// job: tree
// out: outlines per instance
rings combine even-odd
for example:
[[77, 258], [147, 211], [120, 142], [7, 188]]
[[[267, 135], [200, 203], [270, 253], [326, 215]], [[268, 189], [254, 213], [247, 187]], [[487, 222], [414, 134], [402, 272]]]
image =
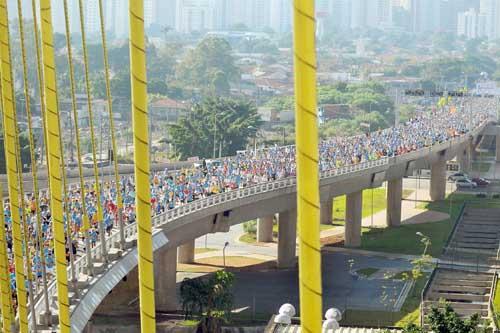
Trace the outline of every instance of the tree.
[[221, 324], [228, 320], [233, 302], [233, 295], [231, 290], [234, 280], [234, 274], [224, 271], [218, 271], [207, 279], [202, 278], [196, 279], [184, 279], [180, 286], [180, 290], [182, 306], [186, 319], [191, 318], [194, 314], [200, 317], [199, 329], [204, 333], [217, 333], [221, 332]]
[[272, 98], [266, 103], [267, 108], [268, 107], [269, 107], [273, 108], [278, 111], [293, 110], [294, 108], [294, 97], [292, 96], [277, 96]]
[[147, 88], [149, 94], [151, 94], [168, 95], [168, 91], [169, 91], [167, 84], [163, 80], [157, 79], [150, 79]]
[[417, 113], [415, 105], [409, 104], [404, 104], [406, 105], [401, 105], [399, 108], [399, 118], [401, 122], [405, 122], [413, 118], [417, 115]]
[[441, 333], [482, 333], [491, 332], [491, 329], [485, 321], [480, 318], [479, 314], [475, 314], [467, 319], [461, 319], [458, 315], [448, 303], [441, 303], [439, 307], [433, 307], [427, 319], [427, 323], [429, 324], [429, 329], [427, 330], [414, 324], [409, 324], [403, 329], [403, 333], [424, 333], [428, 332]]
[[119, 71], [112, 77], [111, 82], [111, 90], [112, 96], [120, 97], [124, 97], [130, 100], [131, 96], [130, 73], [129, 67], [125, 67], [125, 69]]
[[432, 308], [430, 313], [428, 319], [432, 332], [439, 333], [477, 333], [486, 332], [488, 325], [483, 325], [485, 324], [481, 319], [479, 314], [473, 314], [470, 318], [463, 320], [458, 315], [448, 303], [445, 303], [442, 310], [436, 307]]
[[390, 126], [390, 125], [387, 121], [382, 114], [376, 111], [371, 111], [373, 112], [359, 114], [355, 116], [354, 121], [356, 123], [356, 127], [361, 128], [361, 123], [368, 123], [370, 126], [369, 130], [374, 131], [380, 129], [384, 129]]
[[218, 90], [214, 88], [214, 84], [221, 82], [221, 77], [225, 78], [228, 83], [236, 81], [238, 77], [239, 71], [235, 65], [234, 60], [231, 54], [231, 47], [226, 40], [216, 37], [207, 37], [200, 42], [195, 49], [191, 50], [181, 62], [177, 68], [177, 77], [181, 80], [203, 90], [214, 91]]
[[249, 53], [262, 53], [272, 55], [279, 55], [279, 50], [277, 46], [270, 40], [266, 38], [258, 38], [254, 39], [242, 39], [236, 47], [240, 52]]
[[[19, 144], [21, 148], [21, 163], [23, 167], [23, 171], [26, 171], [31, 165], [31, 159], [29, 141], [28, 134], [25, 132], [19, 134]], [[4, 143], [3, 132], [0, 138], [0, 174], [6, 174], [6, 165], [5, 158]], [[36, 154], [35, 159], [38, 159], [38, 156]], [[35, 145], [36, 147], [36, 142]]]
[[238, 150], [244, 149], [250, 137], [254, 136], [261, 123], [260, 117], [254, 104], [243, 100], [218, 97], [208, 97], [201, 102], [194, 105], [192, 109], [184, 116], [180, 118], [177, 124], [170, 126], [170, 132], [175, 150], [180, 156], [183, 159], [193, 156], [198, 156], [204, 158], [208, 158], [212, 156], [215, 148], [223, 156], [233, 155]]
[[341, 91], [337, 90], [335, 86], [319, 86], [317, 92], [317, 96], [319, 105], [320, 104], [337, 104], [344, 103], [345, 101], [345, 97], [343, 93]]

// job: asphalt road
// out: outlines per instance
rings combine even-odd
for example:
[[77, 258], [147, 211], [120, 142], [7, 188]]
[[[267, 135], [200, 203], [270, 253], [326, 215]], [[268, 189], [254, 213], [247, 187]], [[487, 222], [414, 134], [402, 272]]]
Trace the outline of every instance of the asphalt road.
[[[323, 308], [335, 307], [341, 309], [355, 309], [393, 311], [397, 309], [397, 301], [406, 282], [384, 278], [384, 271], [396, 271], [407, 270], [411, 268], [410, 263], [404, 260], [391, 260], [380, 257], [375, 257], [355, 255], [349, 255], [338, 253], [323, 253], [322, 262]], [[234, 308], [252, 310], [255, 305], [255, 313], [276, 313], [283, 303], [290, 303], [298, 308], [299, 303], [298, 272], [296, 268], [288, 270], [274, 270], [259, 272], [240, 272], [236, 274], [234, 290], [235, 300]], [[349, 260], [353, 260], [353, 271], [363, 268], [379, 268], [378, 277], [372, 278], [355, 278], [350, 272]]]

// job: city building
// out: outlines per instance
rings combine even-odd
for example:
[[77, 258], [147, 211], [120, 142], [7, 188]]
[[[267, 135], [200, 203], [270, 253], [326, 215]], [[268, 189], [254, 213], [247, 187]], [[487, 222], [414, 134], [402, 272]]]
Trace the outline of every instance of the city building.
[[500, 0], [480, 0], [480, 13], [484, 15], [486, 20], [485, 25], [486, 35], [490, 40], [500, 38]]
[[361, 28], [379, 28], [390, 27], [392, 24], [392, 4], [390, 0], [351, 0], [351, 15], [350, 26], [352, 29]]
[[277, 33], [282, 33], [291, 31], [292, 27], [292, 8], [291, 4], [289, 0], [270, 0], [270, 22], [269, 26]]
[[186, 103], [177, 101], [169, 98], [163, 98], [157, 100], [150, 104], [151, 113], [153, 117], [157, 120], [163, 120], [169, 123], [176, 123], [180, 117], [188, 111], [190, 106]]
[[[479, 25], [479, 14], [474, 8], [470, 8], [468, 11], [458, 14], [457, 25], [457, 36], [464, 36], [469, 39], [477, 38], [479, 35], [478, 31]], [[484, 18], [484, 16], [481, 17]]]
[[213, 26], [213, 10], [210, 5], [210, 0], [177, 0], [176, 7], [176, 29], [178, 32], [189, 33], [195, 31], [200, 31], [211, 30]]
[[153, 16], [154, 14], [153, 22], [163, 27], [169, 27], [170, 29], [174, 29], [176, 24], [176, 8], [177, 0], [155, 0], [153, 3]]
[[411, 18], [412, 26], [412, 32], [416, 33], [435, 32], [439, 30], [441, 25], [441, 0], [411, 0], [410, 5]]
[[121, 38], [126, 38], [128, 35], [128, 23], [127, 19], [128, 7], [128, 0], [109, 0], [105, 2], [105, 18], [106, 30], [110, 33], [110, 37]]
[[332, 0], [330, 3], [330, 7], [329, 11], [331, 19], [331, 24], [335, 29], [340, 31], [348, 29], [350, 27], [351, 17], [351, 0]]
[[238, 24], [243, 24], [251, 30], [261, 30], [265, 27], [269, 27], [270, 11], [269, 12], [270, 3], [266, 0], [244, 0], [234, 1], [235, 0], [225, 2], [227, 7], [226, 11], [227, 15], [227, 29]]

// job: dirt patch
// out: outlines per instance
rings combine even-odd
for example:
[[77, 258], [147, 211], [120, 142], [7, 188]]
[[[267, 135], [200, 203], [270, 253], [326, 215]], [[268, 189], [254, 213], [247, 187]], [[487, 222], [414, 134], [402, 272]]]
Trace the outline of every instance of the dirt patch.
[[[251, 257], [239, 256], [226, 256], [226, 270], [233, 271], [256, 271], [267, 270], [276, 268], [276, 262], [273, 260], [268, 261]], [[210, 273], [220, 270], [224, 268], [223, 261], [223, 257], [211, 257], [199, 259], [198, 258], [194, 264], [178, 264], [178, 272], [185, 272]]]
[[321, 247], [322, 246], [343, 246], [344, 244], [344, 237], [342, 234], [339, 234], [330, 236], [322, 237], [320, 240]]

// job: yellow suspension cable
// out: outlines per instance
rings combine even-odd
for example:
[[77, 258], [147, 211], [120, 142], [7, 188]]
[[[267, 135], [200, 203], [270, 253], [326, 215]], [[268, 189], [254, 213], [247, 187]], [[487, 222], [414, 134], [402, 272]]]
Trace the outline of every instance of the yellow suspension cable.
[[105, 234], [103, 224], [103, 213], [101, 201], [101, 196], [96, 155], [96, 146], [93, 121], [92, 102], [90, 87], [88, 60], [85, 29], [84, 21], [83, 4], [82, 0], [79, 0], [79, 10], [81, 34], [82, 41], [85, 82], [87, 98], [87, 108], [89, 119], [89, 125], [92, 149], [93, 163], [96, 199], [97, 207], [97, 224], [98, 222], [101, 250], [101, 256], [104, 261], [107, 261], [107, 256]]
[[156, 333], [154, 279], [152, 235], [150, 199], [150, 161], [148, 127], [147, 94], [146, 61], [144, 26], [144, 5], [143, 0], [129, 1], [130, 39], [130, 58], [132, 101], [132, 108], [134, 143], [134, 168], [136, 192], [136, 207], [138, 240], [137, 240], [139, 260], [138, 261], [141, 328], [141, 333]]
[[62, 333], [69, 333], [71, 328], [70, 321], [68, 290], [67, 266], [65, 256], [65, 242], [64, 223], [62, 201], [61, 165], [60, 146], [59, 116], [57, 90], [57, 86], [53, 42], [51, 0], [40, 0], [40, 10], [42, 38], [44, 91], [46, 108], [47, 128], [49, 135], [49, 140], [48, 145], [49, 153], [51, 200], [51, 209], [54, 237], [54, 242], [56, 265], [56, 271], [59, 314], [59, 331]]
[[[22, 229], [22, 234], [24, 246], [25, 266], [26, 274], [25, 279], [28, 283], [28, 295], [30, 310], [33, 315], [35, 313], [34, 308], [33, 285], [33, 279], [29, 241], [28, 221], [29, 217], [26, 213], [26, 206], [23, 182], [23, 176], [20, 141], [19, 136], [17, 112], [14, 112], [16, 127], [16, 142], [18, 169], [19, 188], [20, 198], [19, 202], [21, 209], [20, 213]], [[36, 333], [38, 331], [36, 325], [36, 316], [32, 316], [33, 331]], [[13, 86], [12, 89], [14, 91]]]
[[12, 326], [14, 322], [12, 316], [12, 304], [10, 282], [9, 264], [7, 252], [7, 248], [5, 228], [3, 227], [5, 224], [3, 210], [4, 212], [2, 190], [0, 185], [0, 207], [1, 211], [0, 216], [0, 222], [2, 226], [0, 229], [0, 285], [1, 299], [2, 329], [4, 333], [9, 333], [13, 331]]
[[[27, 116], [31, 166], [31, 170], [33, 185], [33, 190], [35, 202], [35, 208], [37, 232], [37, 239], [41, 249], [43, 246], [41, 233], [41, 224], [39, 206], [40, 208], [39, 199], [36, 162], [35, 151], [35, 147], [33, 135], [31, 109], [28, 82], [28, 73], [26, 57], [24, 27], [22, 8], [21, 0], [17, 0], [18, 14], [18, 20], [20, 37], [21, 53], [23, 73], [23, 80], [26, 112]], [[37, 316], [34, 310], [33, 273], [31, 267], [31, 256], [28, 244], [28, 226], [27, 228], [28, 219], [32, 219], [29, 214], [25, 214], [24, 227], [24, 238], [26, 246], [27, 258], [27, 265], [29, 285], [29, 293], [30, 309], [32, 313], [32, 320], [33, 330], [37, 332]], [[46, 308], [48, 308], [48, 300], [47, 289], [43, 290]], [[22, 183], [22, 179], [20, 183], [21, 194], [24, 203], [24, 196]], [[46, 277], [44, 273], [42, 273], [43, 285], [46, 286]], [[42, 263], [44, 265], [44, 259]]]
[[322, 321], [321, 255], [320, 251], [319, 230], [319, 175], [318, 162], [319, 158], [318, 145], [318, 123], [316, 99], [316, 65], [314, 0], [294, 0], [294, 20], [293, 29], [295, 93], [297, 168], [297, 199], [299, 250], [299, 279], [301, 327], [303, 332], [321, 332]]
[[[32, 10], [36, 56], [36, 60], [41, 113], [45, 150], [47, 165], [47, 185], [50, 190], [50, 177], [49, 166], [47, 132], [45, 112], [45, 108], [43, 82], [39, 41], [38, 26], [38, 21], [35, 0], [32, 0]], [[44, 248], [45, 248], [44, 241], [42, 237], [42, 231], [40, 214], [39, 195], [39, 190], [37, 176], [37, 170], [36, 163], [32, 163], [32, 167], [34, 191], [36, 205], [37, 231], [37, 238], [39, 245], [39, 250], [40, 262], [42, 270], [42, 280], [43, 296], [45, 308], [45, 315], [50, 316], [50, 307], [48, 293], [48, 286], [45, 255]], [[31, 110], [28, 108], [28, 122], [30, 134], [30, 146], [34, 146], [32, 131]], [[32, 162], [34, 157], [32, 156]]]
[[2, 105], [4, 121], [4, 136], [5, 152], [11, 212], [12, 218], [12, 227], [14, 262], [16, 273], [16, 287], [18, 307], [20, 333], [28, 332], [27, 309], [27, 295], [25, 287], [25, 275], [23, 249], [23, 243], [21, 226], [19, 200], [20, 198], [18, 172], [17, 149], [15, 111], [15, 98], [13, 88], [11, 70], [10, 47], [8, 20], [8, 13], [6, 0], [0, 0], [0, 42], [2, 46], [0, 53], [2, 84]]
[[90, 227], [86, 204], [85, 197], [86, 197], [81, 152], [78, 117], [75, 87], [74, 70], [72, 52], [70, 27], [67, 0], [63, 0], [65, 22], [66, 42], [68, 53], [68, 60], [70, 83], [70, 90], [72, 105], [73, 123], [75, 130], [77, 155], [79, 176], [80, 192], [82, 211], [82, 220], [83, 224], [81, 230], [85, 237], [85, 242], [87, 266], [87, 270], [88, 274], [93, 275], [92, 259], [91, 254], [89, 234], [88, 232]]
[[106, 95], [108, 108], [109, 122], [111, 136], [113, 155], [113, 161], [114, 167], [115, 183], [117, 194], [117, 203], [119, 224], [120, 236], [120, 242], [122, 249], [124, 249], [125, 241], [124, 229], [122, 212], [123, 206], [118, 165], [116, 140], [113, 117], [112, 104], [112, 100], [110, 84], [110, 80], [108, 56], [104, 18], [104, 13], [102, 4], [102, 0], [99, 0], [99, 8], [100, 20], [101, 36], [103, 52], [106, 89]]
[[10, 282], [9, 262], [8, 258], [5, 226], [4, 216], [3, 195], [2, 196], [3, 190], [0, 185], [0, 291], [1, 295], [0, 299], [1, 303], [2, 325], [2, 329], [4, 333], [9, 333], [13, 331], [12, 326], [14, 322], [12, 316], [12, 304]]
[[[77, 278], [74, 263], [74, 257], [72, 249], [73, 239], [71, 231], [71, 217], [69, 212], [68, 189], [66, 175], [65, 167], [64, 148], [64, 142], [62, 138], [63, 135], [59, 136], [60, 142], [60, 152], [61, 160], [62, 186], [64, 203], [63, 204], [63, 208], [66, 219], [66, 242], [68, 247], [70, 262], [71, 280], [74, 284], [74, 291], [77, 292], [76, 283]], [[59, 132], [63, 134], [63, 131], [61, 129], [61, 121], [59, 116], [58, 120], [58, 124]]]

